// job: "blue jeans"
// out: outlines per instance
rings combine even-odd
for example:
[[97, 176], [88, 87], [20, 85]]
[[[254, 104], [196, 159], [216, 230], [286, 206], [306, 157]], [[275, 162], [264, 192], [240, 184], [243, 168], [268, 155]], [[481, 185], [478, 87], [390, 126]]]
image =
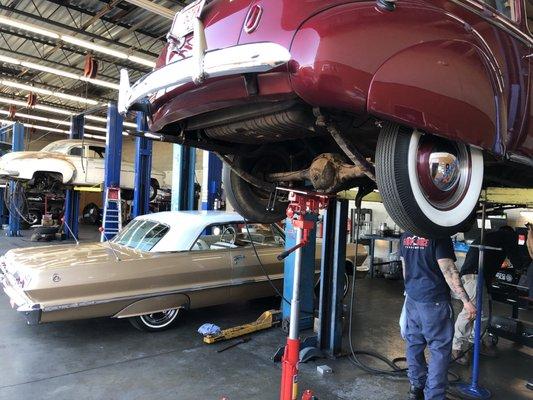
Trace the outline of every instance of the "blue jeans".
[[[407, 325], [406, 334], [406, 353], [408, 368], [408, 374], [411, 385], [420, 388], [424, 388], [424, 394], [425, 400], [446, 400], [447, 376], [448, 367], [450, 362], [454, 328], [452, 311], [450, 301], [423, 303], [417, 302], [407, 297], [406, 306]], [[424, 353], [426, 346], [429, 348], [430, 358], [428, 365]]]

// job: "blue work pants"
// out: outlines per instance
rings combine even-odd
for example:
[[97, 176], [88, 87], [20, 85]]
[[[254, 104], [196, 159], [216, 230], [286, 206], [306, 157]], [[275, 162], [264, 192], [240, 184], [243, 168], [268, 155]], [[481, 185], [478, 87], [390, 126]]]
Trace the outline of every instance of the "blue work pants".
[[[408, 374], [411, 385], [420, 388], [424, 388], [424, 394], [425, 400], [446, 400], [447, 373], [450, 362], [453, 336], [454, 332], [453, 315], [450, 300], [446, 301], [425, 303], [417, 302], [407, 296], [406, 307], [407, 324], [406, 329], [406, 352], [408, 367]], [[430, 354], [429, 362], [427, 362], [424, 352], [427, 346]]]

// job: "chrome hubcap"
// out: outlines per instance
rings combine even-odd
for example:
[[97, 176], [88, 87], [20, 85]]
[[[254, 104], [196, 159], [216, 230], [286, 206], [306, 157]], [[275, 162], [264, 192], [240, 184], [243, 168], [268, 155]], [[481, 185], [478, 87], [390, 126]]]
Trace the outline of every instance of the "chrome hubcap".
[[469, 149], [463, 144], [450, 142], [432, 137], [423, 136], [420, 140], [417, 157], [417, 170], [418, 180], [423, 193], [426, 198], [435, 208], [443, 210], [451, 209], [458, 205], [464, 197], [470, 181], [471, 171], [471, 159]]
[[155, 327], [165, 325], [175, 317], [178, 312], [177, 309], [166, 310], [166, 311], [149, 314], [144, 315], [140, 317], [147, 325]]

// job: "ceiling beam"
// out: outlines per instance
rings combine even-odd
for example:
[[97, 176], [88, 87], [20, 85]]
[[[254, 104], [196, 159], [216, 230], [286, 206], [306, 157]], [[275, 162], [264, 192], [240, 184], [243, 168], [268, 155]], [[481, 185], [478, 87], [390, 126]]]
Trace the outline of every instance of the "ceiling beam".
[[[9, 82], [14, 82], [14, 84], [19, 84], [33, 87], [36, 94], [40, 96], [52, 96], [60, 98], [63, 101], [78, 103], [76, 100], [71, 100], [68, 98], [62, 98], [61, 94], [83, 98], [80, 94], [75, 91], [62, 88], [54, 85], [39, 83], [36, 86], [34, 82], [10, 76], [0, 76], [0, 83], [0, 87], [8, 88], [12, 92], [18, 93], [19, 92], [28, 92], [32, 91], [31, 88], [24, 89], [10, 86]], [[89, 101], [96, 101], [104, 103], [117, 100], [114, 95], [113, 98], [105, 96], [99, 95], [97, 99], [89, 99]], [[54, 94], [39, 93], [38, 90], [45, 90]], [[6, 82], [1, 82], [2, 81], [8, 81]]]
[[[41, 62], [44, 60], [40, 57], [13, 50], [3, 49], [5, 48], [0, 47], [0, 55], [11, 56], [11, 57], [16, 56], [24, 58], [26, 60], [30, 60], [36, 62]], [[46, 60], [46, 64], [52, 64], [53, 66], [61, 69], [66, 67], [79, 73], [83, 74], [84, 70], [75, 66], [69, 65], [68, 66], [62, 63], [50, 60]], [[116, 80], [117, 78], [116, 76], [104, 75], [99, 72], [98, 75], [100, 77], [112, 80]]]
[[[76, 5], [70, 3], [63, 0], [47, 0], [49, 2], [60, 5], [78, 12], [92, 16], [96, 16], [98, 13]], [[133, 25], [115, 20], [114, 18], [103, 15], [98, 18], [126, 29], [129, 30], [133, 27]], [[159, 40], [164, 42], [164, 40], [160, 38], [160, 35], [155, 34], [139, 27], [132, 29], [136, 32], [154, 39]], [[124, 7], [119, 7], [121, 0], [120, 0], [115, 3], [116, 0], [112, 0], [107, 2], [104, 8], [109, 8], [109, 12], [113, 8], [127, 9]], [[146, 25], [145, 21], [141, 26]], [[99, 10], [102, 11], [103, 9]]]
[[117, 81], [108, 81], [96, 78], [90, 78], [83, 75], [83, 73], [70, 71], [68, 70], [51, 67], [44, 64], [42, 62], [36, 63], [9, 56], [0, 55], [0, 62], [16, 66], [24, 71], [37, 71], [34, 78], [46, 73], [61, 77], [89, 83], [93, 85], [115, 90], [119, 90], [119, 85]]
[[78, 33], [78, 34], [87, 36], [93, 39], [99, 40], [104, 42], [110, 44], [129, 50], [134, 50], [140, 53], [154, 58], [158, 58], [158, 54], [124, 44], [115, 40], [111, 39], [89, 32], [85, 31], [81, 29], [46, 18], [38, 16], [28, 12], [16, 9], [11, 9], [4, 5], [0, 5], [0, 10], [11, 11], [16, 14], [30, 18], [43, 23], [49, 24], [56, 27], [69, 31]]
[[[56, 46], [56, 42], [51, 39], [41, 38], [36, 36], [34, 37], [22, 31], [18, 31], [13, 28], [7, 29], [3, 27], [0, 27], [0, 32], [9, 35], [13, 35], [26, 40], [48, 45], [52, 48]], [[110, 57], [99, 53], [97, 58], [109, 63], [111, 63], [127, 69], [144, 73], [148, 72], [151, 69], [148, 67], [144, 68], [138, 64], [130, 62], [128, 63]], [[87, 52], [86, 50], [82, 50], [67, 43], [62, 43], [61, 48], [75, 54], [85, 56]], [[13, 51], [9, 49], [4, 50], [9, 51]]]

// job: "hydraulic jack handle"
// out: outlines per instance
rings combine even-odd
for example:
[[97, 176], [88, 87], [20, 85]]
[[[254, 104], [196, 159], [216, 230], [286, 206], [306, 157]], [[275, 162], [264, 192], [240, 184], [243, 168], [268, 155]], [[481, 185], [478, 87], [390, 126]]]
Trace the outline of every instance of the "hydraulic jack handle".
[[299, 243], [292, 247], [284, 251], [277, 256], [277, 261], [282, 261], [292, 253], [308, 244], [308, 238], [309, 232], [306, 228], [303, 232], [303, 237], [301, 241]]

